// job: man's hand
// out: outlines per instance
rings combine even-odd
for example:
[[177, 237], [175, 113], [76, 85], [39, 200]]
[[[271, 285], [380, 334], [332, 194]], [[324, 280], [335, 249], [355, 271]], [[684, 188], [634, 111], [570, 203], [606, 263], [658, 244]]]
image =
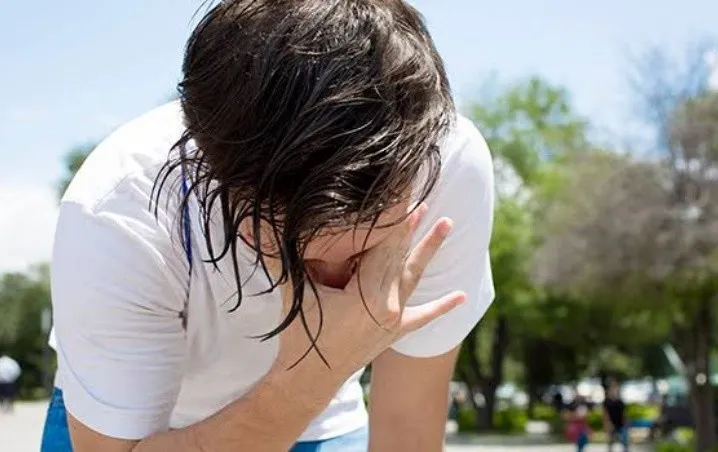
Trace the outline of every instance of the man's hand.
[[[250, 450], [257, 452], [273, 452], [289, 449], [306, 427], [328, 404], [340, 386], [350, 375], [370, 362], [403, 334], [421, 327], [455, 307], [465, 299], [464, 293], [456, 292], [417, 307], [406, 307], [406, 302], [418, 283], [424, 270], [451, 230], [451, 221], [445, 218], [438, 221], [415, 249], [406, 257], [411, 237], [427, 207], [423, 206], [414, 211], [385, 242], [370, 250], [363, 256], [358, 272], [344, 291], [318, 286], [319, 301], [309, 289], [305, 295], [304, 320], [315, 337], [322, 319], [322, 326], [317, 345], [330, 364], [328, 369], [313, 352], [292, 368], [312, 345], [299, 318], [279, 335], [280, 347], [277, 360], [268, 374], [248, 393], [209, 418], [192, 426], [155, 435], [142, 441], [125, 441], [100, 435], [73, 417], [69, 417], [74, 449], [78, 451], [110, 450], [119, 452], [196, 451]], [[284, 299], [291, 300], [287, 290]]]
[[[454, 308], [466, 298], [463, 292], [450, 293], [434, 301], [417, 306], [406, 307], [406, 303], [420, 280], [424, 270], [439, 249], [452, 228], [452, 221], [444, 217], [437, 221], [430, 231], [409, 254], [409, 247], [417, 225], [426, 211], [426, 205], [418, 207], [385, 241], [363, 254], [355, 275], [343, 291], [316, 285], [318, 299], [308, 286], [305, 293], [303, 311], [304, 319], [312, 336], [317, 336], [316, 345], [331, 367], [323, 366], [316, 351], [311, 351], [297, 367], [310, 368], [312, 372], [334, 374], [342, 381], [366, 365], [403, 335], [421, 327]], [[300, 317], [280, 334], [280, 351], [273, 371], [285, 370], [296, 364], [312, 345]], [[291, 292], [285, 289], [285, 305], [291, 300]]]

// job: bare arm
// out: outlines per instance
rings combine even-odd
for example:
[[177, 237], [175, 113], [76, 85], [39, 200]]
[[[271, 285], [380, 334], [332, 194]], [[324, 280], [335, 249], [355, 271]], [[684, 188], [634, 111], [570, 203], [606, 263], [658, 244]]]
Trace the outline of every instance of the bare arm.
[[443, 450], [443, 446], [448, 409], [448, 390], [458, 352], [457, 348], [441, 356], [429, 358], [411, 358], [390, 349], [382, 353], [372, 364], [372, 378], [369, 408], [370, 414], [370, 452], [408, 451], [419, 452], [439, 452]]
[[[96, 451], [115, 452], [194, 451], [211, 452], [228, 450], [262, 452], [283, 452], [289, 450], [311, 420], [319, 414], [329, 402], [340, 385], [340, 379], [333, 379], [327, 368], [310, 371], [306, 368], [302, 371], [297, 370], [289, 371], [278, 370], [269, 374], [249, 393], [206, 420], [189, 427], [157, 434], [141, 441], [131, 441], [111, 438], [95, 432], [70, 415], [68, 417], [73, 446], [76, 452]], [[315, 395], [301, 397], [308, 394]]]

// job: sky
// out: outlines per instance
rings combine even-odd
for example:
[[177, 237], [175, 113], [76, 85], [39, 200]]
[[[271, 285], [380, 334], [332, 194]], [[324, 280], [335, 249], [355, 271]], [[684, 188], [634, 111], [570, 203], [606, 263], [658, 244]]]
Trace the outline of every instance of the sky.
[[[201, 0], [50, 1], [44, 0], [31, 2], [3, 1], [3, 25], [0, 29], [0, 241], [0, 272], [20, 270], [50, 257], [57, 203], [55, 186], [62, 175], [64, 155], [75, 145], [100, 140], [117, 126], [166, 101], [173, 94], [179, 75], [184, 44], [196, 19]], [[477, 99], [484, 81], [493, 76], [508, 82], [534, 73], [568, 88], [577, 110], [603, 128], [618, 133], [630, 133], [631, 102], [627, 79], [631, 56], [658, 45], [675, 52], [717, 31], [718, 3], [714, 0], [604, 0], [599, 2], [580, 0], [413, 0], [414, 4], [424, 15], [446, 64], [457, 100], [463, 106]]]

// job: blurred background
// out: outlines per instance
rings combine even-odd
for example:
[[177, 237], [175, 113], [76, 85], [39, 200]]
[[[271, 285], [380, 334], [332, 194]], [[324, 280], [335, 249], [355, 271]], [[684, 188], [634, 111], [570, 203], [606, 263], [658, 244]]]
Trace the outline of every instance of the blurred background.
[[[416, 0], [411, 2], [423, 13], [445, 61], [461, 111], [475, 121], [489, 143], [495, 160], [498, 199], [491, 252], [497, 295], [493, 307], [464, 343], [451, 392], [450, 442], [467, 450], [528, 450], [537, 444], [556, 451], [565, 440], [559, 407], [579, 394], [592, 407], [587, 419], [593, 430], [592, 450], [605, 450], [601, 409], [608, 381], [620, 381], [634, 442], [661, 451], [715, 450], [718, 358], [718, 217], [718, 2], [708, 0], [657, 0], [650, 2], [527, 0]], [[94, 146], [120, 124], [175, 97], [184, 43], [197, 17], [200, 0], [89, 1], [41, 2], [1, 2], [0, 42], [0, 354], [13, 358], [23, 370], [18, 380], [20, 403], [0, 417], [0, 436], [10, 437], [11, 450], [37, 450], [44, 406], [54, 373], [54, 354], [46, 345], [50, 321], [49, 261], [58, 200], [74, 172]]]

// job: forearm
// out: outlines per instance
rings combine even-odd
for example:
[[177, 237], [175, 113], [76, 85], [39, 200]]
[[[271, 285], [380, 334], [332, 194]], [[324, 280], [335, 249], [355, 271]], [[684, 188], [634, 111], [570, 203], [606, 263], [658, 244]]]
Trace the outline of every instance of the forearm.
[[315, 417], [321, 413], [338, 389], [340, 382], [318, 376], [301, 375], [293, 371], [280, 371], [267, 376], [251, 391], [216, 414], [199, 423], [183, 429], [169, 431], [149, 438], [140, 442], [132, 452], [188, 451], [217, 452], [227, 450], [261, 452], [285, 452], [290, 449], [296, 440]]
[[370, 422], [370, 452], [412, 451], [413, 452], [439, 452], [443, 450], [446, 424], [446, 411], [442, 417], [433, 416], [429, 419], [412, 415], [380, 416], [374, 415]]
[[448, 409], [449, 383], [458, 351], [458, 348], [440, 356], [431, 358], [413, 358], [402, 355], [392, 350], [386, 351], [374, 361], [372, 372], [372, 388], [369, 405], [370, 417], [370, 452], [410, 451], [415, 452], [441, 452], [443, 447]]

